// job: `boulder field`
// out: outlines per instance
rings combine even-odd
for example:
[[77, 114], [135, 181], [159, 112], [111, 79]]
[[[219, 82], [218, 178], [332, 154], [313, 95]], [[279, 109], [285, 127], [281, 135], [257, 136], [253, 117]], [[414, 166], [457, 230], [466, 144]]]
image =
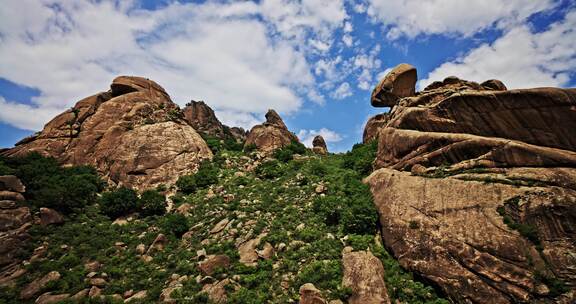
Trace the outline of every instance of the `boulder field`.
[[[490, 80], [481, 84], [452, 77], [433, 83], [421, 92], [413, 92], [405, 87], [408, 80], [395, 78], [412, 70], [401, 64], [399, 71], [393, 70], [374, 90], [371, 103], [376, 106], [388, 106], [392, 110], [369, 119], [365, 129], [364, 141], [378, 140], [378, 150], [373, 173], [364, 180], [370, 185], [379, 214], [383, 240], [386, 246], [404, 267], [436, 285], [455, 302], [470, 303], [519, 303], [574, 303], [576, 281], [576, 105], [576, 89], [544, 88], [508, 90], [499, 80]], [[394, 95], [397, 82], [401, 87], [402, 95]]]

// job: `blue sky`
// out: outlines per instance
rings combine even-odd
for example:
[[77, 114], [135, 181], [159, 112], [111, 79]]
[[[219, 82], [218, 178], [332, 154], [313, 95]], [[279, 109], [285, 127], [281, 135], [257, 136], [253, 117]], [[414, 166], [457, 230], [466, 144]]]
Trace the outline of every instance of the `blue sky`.
[[21, 138], [41, 129], [46, 122], [82, 98], [107, 89], [112, 79], [119, 75], [137, 75], [155, 80], [166, 89], [174, 101], [182, 106], [191, 99], [206, 101], [225, 124], [247, 128], [262, 121], [267, 108], [277, 109], [289, 127], [307, 144], [317, 134], [323, 134], [331, 151], [345, 151], [361, 140], [363, 125], [369, 117], [385, 110], [369, 107], [370, 91], [388, 69], [404, 61], [418, 67], [419, 89], [431, 82], [452, 75], [468, 80], [483, 81], [492, 78], [501, 79], [510, 89], [545, 86], [572, 87], [576, 85], [576, 7], [572, 1], [538, 0], [492, 0], [472, 1], [450, 0], [323, 0], [199, 1], [90, 1], [7, 0], [0, 11], [0, 147], [10, 147]]

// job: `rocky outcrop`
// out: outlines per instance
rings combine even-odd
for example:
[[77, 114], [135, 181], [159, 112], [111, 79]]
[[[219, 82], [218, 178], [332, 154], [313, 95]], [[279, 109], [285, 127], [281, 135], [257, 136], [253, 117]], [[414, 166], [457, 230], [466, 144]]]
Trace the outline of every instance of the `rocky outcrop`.
[[370, 118], [367, 122], [364, 129], [363, 136], [363, 143], [368, 143], [378, 138], [378, 133], [380, 129], [381, 128], [387, 123], [388, 119], [388, 115], [384, 113], [380, 114], [378, 114]]
[[294, 141], [299, 142], [299, 141], [295, 134], [289, 131], [281, 118], [274, 110], [269, 110], [265, 116], [267, 121], [262, 124], [254, 126], [250, 131], [245, 142], [245, 146], [255, 145], [258, 150], [265, 153], [271, 153], [277, 149], [281, 148], [288, 145]]
[[244, 129], [236, 127], [231, 128], [221, 123], [216, 116], [214, 112], [205, 102], [192, 100], [183, 108], [184, 119], [197, 131], [203, 134], [222, 139], [229, 138], [233, 138], [240, 141], [245, 141], [247, 133]]
[[491, 298], [491, 303], [548, 302], [576, 286], [575, 228], [576, 216], [576, 111], [576, 89], [539, 88], [535, 89], [508, 90], [501, 81], [491, 80], [479, 84], [449, 76], [441, 82], [435, 82], [413, 96], [401, 98], [380, 125], [365, 127], [373, 134], [377, 128], [378, 151], [374, 166], [377, 170], [365, 180], [370, 185], [379, 214], [384, 243], [399, 260], [401, 265], [434, 283], [456, 302], [484, 303]]
[[408, 64], [402, 63], [393, 68], [378, 84], [373, 91], [371, 97], [371, 105], [377, 107], [392, 107], [397, 104], [398, 100], [405, 97], [414, 96], [415, 92], [415, 87], [417, 79], [417, 72], [416, 68]]
[[0, 176], [0, 269], [0, 286], [9, 283], [19, 276], [24, 274], [25, 270], [19, 267], [18, 253], [29, 236], [27, 232], [32, 225], [33, 221], [32, 216], [28, 207], [20, 206], [24, 198], [22, 194], [25, 190], [24, 186], [16, 176], [9, 175], [7, 176]]
[[311, 283], [306, 283], [299, 288], [300, 299], [299, 303], [302, 304], [324, 304], [328, 303], [322, 298], [322, 295], [320, 291]]
[[323, 155], [327, 155], [328, 153], [328, 151], [326, 143], [324, 139], [321, 135], [316, 135], [318, 136], [315, 136], [312, 143], [313, 145], [313, 150], [316, 154]]
[[192, 172], [201, 160], [212, 156], [209, 148], [193, 127], [184, 121], [182, 112], [172, 101], [164, 89], [154, 82], [145, 78], [122, 76], [113, 80], [109, 91], [96, 94], [80, 101], [71, 109], [59, 115], [45, 125], [43, 131], [18, 143], [16, 147], [3, 153], [8, 156], [18, 156], [34, 151], [57, 159], [64, 165], [92, 165], [112, 184], [131, 186], [139, 189], [153, 187], [159, 184], [169, 184], [175, 182], [178, 176]]
[[384, 268], [382, 262], [369, 251], [362, 251], [352, 252], [350, 246], [344, 249], [342, 260], [343, 268], [343, 280], [342, 285], [352, 289], [352, 294], [348, 300], [348, 304], [389, 304], [390, 301], [384, 279]]

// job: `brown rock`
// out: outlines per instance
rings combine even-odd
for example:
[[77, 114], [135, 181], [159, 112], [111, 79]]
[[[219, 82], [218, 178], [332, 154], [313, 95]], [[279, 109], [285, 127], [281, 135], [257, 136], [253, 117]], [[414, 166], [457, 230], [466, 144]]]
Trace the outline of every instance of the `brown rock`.
[[197, 131], [203, 134], [222, 139], [233, 138], [237, 140], [244, 141], [246, 137], [246, 132], [241, 128], [235, 127], [231, 128], [221, 123], [216, 116], [213, 110], [203, 101], [197, 101], [191, 100], [183, 110], [185, 120]]
[[327, 155], [328, 153], [328, 151], [325, 140], [324, 139], [321, 135], [316, 135], [318, 136], [315, 136], [312, 143], [313, 145], [313, 150], [316, 154], [323, 155]]
[[147, 291], [145, 290], [137, 292], [135, 294], [128, 298], [124, 300], [124, 303], [128, 303], [134, 301], [142, 300], [146, 298], [147, 296]]
[[53, 295], [50, 293], [45, 293], [36, 299], [35, 304], [47, 304], [58, 303], [62, 301], [64, 301], [70, 298], [70, 294], [63, 294]]
[[299, 288], [300, 298], [299, 304], [326, 304], [326, 301], [323, 299], [321, 294], [319, 290], [311, 283], [306, 283]]
[[55, 210], [48, 208], [40, 208], [40, 223], [42, 226], [46, 226], [54, 224], [60, 224], [64, 223], [64, 217], [59, 213]]
[[43, 277], [35, 280], [30, 283], [23, 288], [20, 293], [20, 300], [27, 300], [32, 298], [36, 295], [41, 292], [44, 287], [50, 282], [59, 280], [61, 276], [59, 272], [53, 271], [47, 274]]
[[267, 260], [271, 259], [274, 255], [274, 248], [270, 243], [266, 242], [262, 250], [257, 250], [258, 257]]
[[71, 296], [70, 299], [74, 301], [79, 302], [88, 297], [90, 290], [91, 289], [84, 289]]
[[384, 279], [384, 268], [381, 261], [369, 251], [360, 251], [356, 252], [344, 252], [342, 260], [344, 271], [342, 285], [352, 289], [352, 294], [348, 301], [349, 304], [389, 304], [390, 300], [388, 294]]
[[157, 236], [148, 249], [147, 252], [148, 255], [154, 252], [161, 251], [163, 251], [168, 241], [167, 237], [163, 234], [161, 233], [157, 235]]
[[254, 126], [250, 131], [245, 142], [245, 146], [255, 145], [259, 151], [269, 154], [278, 149], [288, 145], [294, 141], [299, 142], [298, 138], [293, 133], [289, 131], [279, 115], [273, 110], [269, 110], [266, 115], [266, 120], [263, 124]]
[[402, 63], [393, 68], [380, 82], [372, 92], [371, 101], [372, 106], [377, 107], [392, 107], [397, 104], [400, 98], [415, 96], [415, 87], [417, 79], [417, 73], [416, 68], [408, 64]]
[[245, 265], [250, 266], [256, 266], [258, 258], [258, 254], [256, 251], [257, 247], [260, 242], [267, 234], [263, 233], [256, 238], [245, 242], [241, 244], [238, 248], [238, 250], [240, 257], [239, 261]]
[[98, 271], [101, 267], [102, 266], [100, 262], [96, 261], [91, 261], [93, 262], [88, 262], [84, 264], [84, 266], [85, 270], [90, 272], [94, 272]]
[[11, 191], [7, 191], [3, 190], [4, 191], [0, 191], [0, 200], [5, 201], [15, 201], [13, 202], [20, 201], [24, 201], [24, 196], [20, 193]]
[[0, 176], [0, 190], [3, 191], [10, 191], [14, 192], [23, 193], [25, 192], [25, 187], [22, 183], [16, 176], [10, 175], [6, 175], [4, 176]]
[[29, 238], [27, 231], [32, 225], [33, 219], [28, 207], [17, 207], [17, 204], [13, 201], [8, 201], [14, 204], [4, 204], [4, 208], [0, 209], [0, 277], [0, 281], [5, 281], [5, 283], [12, 282], [13, 274], [13, 265], [16, 265], [19, 261], [18, 257], [20, 249]]
[[499, 91], [506, 91], [507, 89], [507, 87], [499, 80], [493, 79], [491, 79], [481, 83], [481, 86], [487, 89], [489, 89]]
[[7, 156], [23, 155], [33, 151], [56, 158], [64, 165], [92, 165], [112, 184], [131, 186], [138, 189], [151, 188], [161, 184], [172, 184], [181, 175], [191, 173], [202, 159], [211, 158], [212, 153], [204, 141], [189, 124], [184, 121], [178, 106], [171, 101], [167, 93], [156, 83], [145, 78], [121, 76], [113, 80], [110, 91], [94, 95], [81, 100], [71, 109], [59, 115], [46, 124], [42, 132], [11, 149], [2, 153]]
[[212, 256], [207, 256], [205, 260], [199, 263], [198, 267], [201, 272], [206, 275], [212, 275], [216, 269], [223, 268], [229, 268], [230, 266], [231, 261], [229, 257], [225, 255], [210, 255]]
[[91, 279], [90, 280], [90, 285], [100, 287], [98, 288], [103, 288], [107, 283], [105, 279], [101, 278], [93, 278]]
[[384, 127], [388, 120], [388, 114], [377, 114], [369, 119], [366, 124], [364, 129], [363, 136], [363, 142], [365, 144], [378, 139], [378, 135], [380, 128]]
[[224, 303], [227, 301], [226, 286], [230, 284], [231, 283], [229, 279], [225, 279], [218, 282], [212, 284], [208, 284], [203, 286], [202, 291], [203, 292], [207, 293], [210, 300], [214, 303]]
[[230, 222], [230, 220], [226, 218], [224, 218], [215, 225], [210, 231], [211, 234], [214, 234], [220, 232], [226, 228]]

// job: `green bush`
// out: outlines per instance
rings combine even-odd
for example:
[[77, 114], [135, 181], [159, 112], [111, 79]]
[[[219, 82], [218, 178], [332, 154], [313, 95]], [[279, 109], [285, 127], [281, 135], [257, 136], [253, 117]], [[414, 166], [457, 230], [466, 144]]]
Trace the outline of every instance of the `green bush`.
[[255, 144], [249, 144], [244, 146], [243, 151], [247, 153], [254, 151], [258, 148], [257, 147]]
[[274, 152], [274, 157], [280, 161], [285, 162], [287, 162], [293, 159], [293, 155], [296, 154], [301, 154], [301, 155], [306, 153], [306, 147], [302, 144], [296, 141], [290, 141], [292, 142], [288, 145], [282, 148], [278, 149]]
[[181, 192], [185, 194], [191, 194], [195, 192], [197, 188], [195, 176], [193, 175], [185, 175], [179, 177], [176, 183], [176, 185]]
[[140, 199], [141, 213], [145, 216], [160, 215], [164, 214], [166, 210], [166, 203], [164, 195], [160, 194], [157, 190], [147, 190], [142, 193]]
[[101, 212], [111, 218], [116, 218], [128, 214], [128, 213], [136, 211], [139, 206], [139, 200], [136, 192], [132, 189], [124, 187], [121, 187], [115, 190], [103, 193], [100, 199], [100, 204]]
[[351, 169], [357, 172], [363, 176], [370, 174], [372, 170], [372, 163], [376, 157], [377, 147], [377, 141], [373, 141], [367, 144], [355, 144], [352, 149], [344, 155], [343, 168]]
[[37, 153], [31, 153], [23, 157], [2, 159], [0, 161], [0, 169], [7, 173], [14, 174], [19, 177], [26, 187], [26, 197], [31, 205], [38, 207], [45, 207], [52, 208], [64, 213], [71, 213], [80, 210], [86, 206], [96, 201], [96, 194], [104, 189], [105, 183], [99, 178], [95, 169], [91, 167], [85, 166], [70, 167], [66, 168], [61, 167], [55, 159], [44, 157]]
[[179, 238], [185, 233], [189, 230], [190, 226], [186, 217], [179, 213], [172, 213], [164, 216], [161, 223], [161, 227], [165, 233], [174, 235]]
[[210, 185], [214, 184], [218, 182], [218, 168], [212, 163], [208, 161], [203, 161], [200, 165], [198, 170], [196, 174], [190, 175], [186, 175], [182, 176], [177, 180], [176, 185], [180, 191], [186, 194], [191, 194], [195, 192], [199, 189], [204, 188]]
[[262, 163], [255, 168], [255, 171], [256, 175], [262, 178], [267, 179], [271, 179], [279, 177], [283, 175], [283, 172], [282, 172], [280, 163], [276, 160], [270, 160]]

